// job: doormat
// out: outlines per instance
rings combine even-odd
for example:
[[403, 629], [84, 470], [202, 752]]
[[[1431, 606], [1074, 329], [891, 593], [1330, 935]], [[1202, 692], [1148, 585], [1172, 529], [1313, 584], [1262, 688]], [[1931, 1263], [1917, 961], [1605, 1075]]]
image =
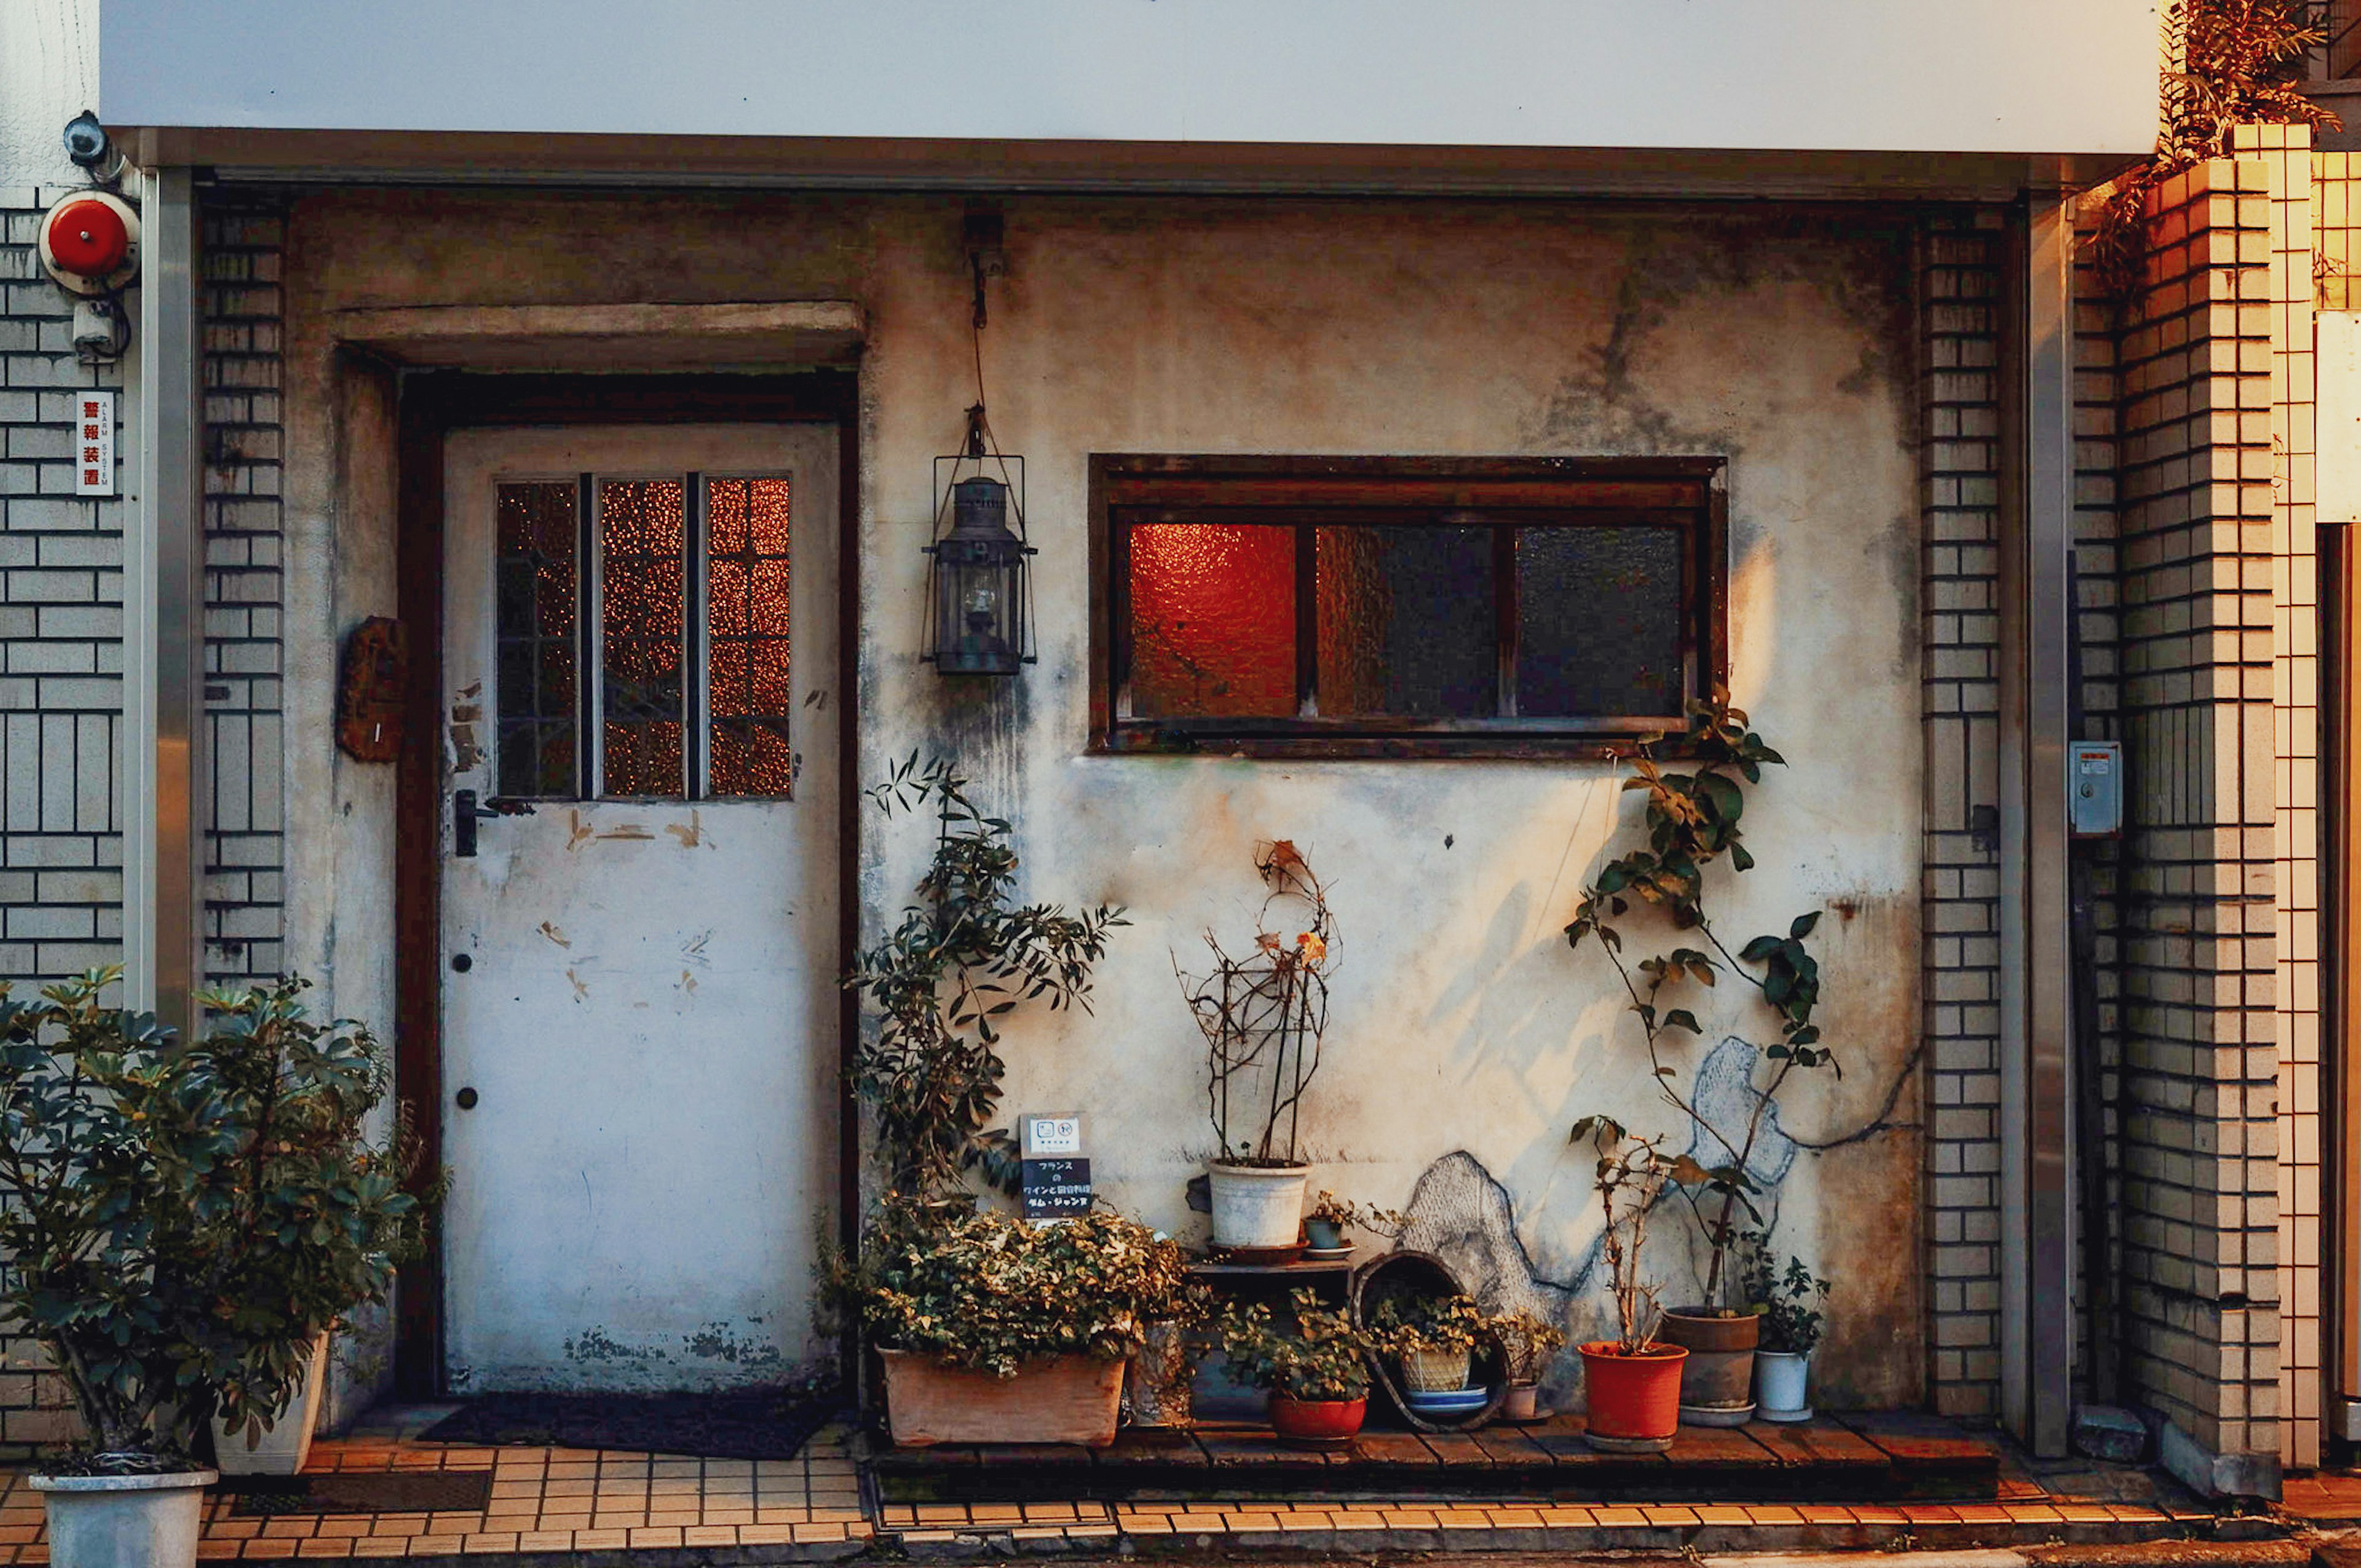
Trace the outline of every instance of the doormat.
[[834, 1391], [764, 1387], [706, 1392], [639, 1395], [523, 1393], [486, 1395], [468, 1399], [460, 1409], [421, 1433], [419, 1441], [613, 1450], [730, 1459], [781, 1460], [792, 1458], [841, 1408], [841, 1397]]
[[482, 1513], [489, 1499], [492, 1471], [364, 1472], [324, 1474], [294, 1476], [225, 1476], [215, 1488], [232, 1495], [232, 1516], [383, 1514], [387, 1513]]

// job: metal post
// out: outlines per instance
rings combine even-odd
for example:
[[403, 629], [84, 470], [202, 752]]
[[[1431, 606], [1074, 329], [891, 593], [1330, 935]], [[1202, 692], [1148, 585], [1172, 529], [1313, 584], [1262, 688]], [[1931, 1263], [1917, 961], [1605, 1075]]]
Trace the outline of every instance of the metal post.
[[2070, 559], [2074, 499], [2071, 211], [2053, 193], [2035, 193], [2015, 230], [2024, 261], [2014, 323], [2019, 345], [2011, 371], [2010, 481], [2003, 508], [2001, 724], [2002, 1116], [2002, 1395], [2004, 1423], [2038, 1455], [2063, 1455], [2070, 1433], [2073, 1310], [2069, 1067], [2072, 1045], [2066, 764], [2070, 700]]
[[202, 644], [199, 543], [202, 488], [198, 435], [201, 402], [197, 297], [197, 217], [190, 170], [160, 168], [140, 174], [142, 251], [138, 305], [135, 492], [126, 518], [123, 745], [121, 757], [126, 1000], [185, 1031], [191, 1021], [191, 998], [199, 976], [198, 752]]

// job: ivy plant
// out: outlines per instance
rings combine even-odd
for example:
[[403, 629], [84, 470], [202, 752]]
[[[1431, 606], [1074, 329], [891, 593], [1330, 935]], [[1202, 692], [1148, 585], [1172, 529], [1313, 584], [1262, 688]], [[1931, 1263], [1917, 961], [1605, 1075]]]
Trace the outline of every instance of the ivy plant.
[[381, 1140], [364, 1132], [390, 1082], [383, 1053], [366, 1029], [346, 1020], [323, 1025], [305, 1017], [302, 981], [198, 998], [214, 1018], [207, 1035], [185, 1046], [150, 1015], [110, 1007], [101, 999], [122, 977], [115, 968], [93, 970], [19, 1001], [0, 985], [0, 1248], [12, 1263], [0, 1307], [42, 1343], [71, 1390], [93, 1453], [82, 1464], [106, 1471], [170, 1468], [208, 1408], [248, 1430], [267, 1426], [291, 1396], [317, 1335], [360, 1305], [384, 1299], [397, 1263], [419, 1247], [427, 1204], [409, 1185], [413, 1145], [399, 1124]]
[[[1784, 763], [1718, 686], [1709, 700], [1694, 704], [1684, 751], [1692, 765], [1686, 771], [1669, 771], [1652, 755], [1660, 737], [1639, 743], [1624, 789], [1646, 791], [1646, 843], [1605, 861], [1585, 890], [1565, 936], [1574, 948], [1594, 937], [1616, 970], [1637, 1018], [1658, 1093], [1699, 1135], [1697, 1145], [1713, 1165], [1685, 1156], [1674, 1160], [1674, 1186], [1688, 1202], [1710, 1246], [1706, 1302], [1728, 1307], [1722, 1292], [1741, 1283], [1730, 1262], [1741, 1208], [1759, 1224], [1750, 1163], [1768, 1107], [1794, 1072], [1823, 1069], [1842, 1075], [1814, 1016], [1820, 999], [1820, 970], [1806, 943], [1820, 920], [1817, 909], [1795, 916], [1782, 933], [1756, 936], [1733, 952], [1717, 931], [1707, 903], [1707, 872], [1725, 856], [1734, 873], [1755, 865], [1741, 838], [1747, 787], [1761, 784], [1763, 768]], [[1750, 984], [1775, 1032], [1754, 1047], [1768, 1080], [1754, 1084], [1743, 1126], [1719, 1126], [1707, 1112], [1694, 1081], [1664, 1058], [1673, 1041], [1704, 1034], [1692, 1005], [1674, 1005], [1693, 990], [1713, 990], [1725, 973]], [[1653, 910], [1678, 933], [1694, 933], [1701, 946], [1683, 943], [1658, 954], [1627, 960], [1620, 921], [1642, 906]]]
[[1389, 1348], [1388, 1336], [1355, 1324], [1348, 1309], [1323, 1304], [1315, 1291], [1301, 1288], [1290, 1292], [1291, 1324], [1277, 1320], [1268, 1301], [1234, 1302], [1216, 1328], [1230, 1375], [1243, 1382], [1304, 1402], [1354, 1401], [1367, 1398], [1371, 1376], [1367, 1357]]
[[914, 903], [875, 945], [862, 952], [846, 981], [879, 1014], [876, 1028], [857, 1048], [853, 1070], [856, 1091], [875, 1107], [880, 1149], [895, 1190], [912, 1196], [940, 1196], [975, 1168], [994, 1186], [1014, 1192], [1021, 1174], [1016, 1144], [1005, 1128], [993, 1125], [1006, 1068], [999, 1052], [1003, 1018], [1026, 1002], [1045, 999], [1049, 1009], [1087, 1005], [1092, 974], [1113, 927], [1127, 924], [1119, 906], [1101, 905], [1076, 916], [1059, 905], [1015, 903], [1018, 858], [1007, 820], [984, 816], [970, 796], [970, 784], [947, 759], [921, 762], [914, 753], [866, 794], [885, 816], [932, 811], [935, 847]]
[[852, 1310], [876, 1344], [928, 1356], [940, 1364], [1014, 1377], [1026, 1361], [1065, 1353], [1119, 1361], [1141, 1348], [1149, 1323], [1170, 1321], [1193, 1325], [1205, 1316], [1204, 1292], [1189, 1279], [1187, 1257], [1179, 1245], [1119, 1215], [1101, 1211], [1036, 1227], [996, 1212], [895, 1196], [882, 1203], [865, 1233], [859, 1258], [830, 1263], [826, 1293], [830, 1308]]

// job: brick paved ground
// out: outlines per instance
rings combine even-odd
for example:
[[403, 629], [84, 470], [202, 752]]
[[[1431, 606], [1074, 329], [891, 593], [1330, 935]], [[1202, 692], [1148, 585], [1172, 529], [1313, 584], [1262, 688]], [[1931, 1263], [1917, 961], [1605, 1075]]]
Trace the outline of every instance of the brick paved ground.
[[[917, 1557], [1180, 1555], [1269, 1556], [1492, 1552], [1686, 1553], [2011, 1546], [2208, 1539], [2225, 1522], [2214, 1511], [2130, 1471], [2034, 1474], [2005, 1466], [1995, 1500], [1972, 1503], [1564, 1503], [1534, 1497], [1299, 1497], [1278, 1502], [1244, 1496], [1170, 1501], [876, 1503], [862, 1483], [862, 1438], [831, 1427], [792, 1461], [728, 1461], [608, 1451], [426, 1443], [414, 1435], [445, 1412], [417, 1409], [313, 1447], [311, 1473], [489, 1471], [489, 1499], [481, 1512], [247, 1517], [225, 1496], [208, 1498], [203, 1559], [351, 1561], [396, 1557], [453, 1567], [489, 1555], [540, 1568], [562, 1563], [601, 1568], [705, 1568], [877, 1554]], [[39, 1500], [16, 1472], [0, 1472], [0, 1565], [46, 1563]]]

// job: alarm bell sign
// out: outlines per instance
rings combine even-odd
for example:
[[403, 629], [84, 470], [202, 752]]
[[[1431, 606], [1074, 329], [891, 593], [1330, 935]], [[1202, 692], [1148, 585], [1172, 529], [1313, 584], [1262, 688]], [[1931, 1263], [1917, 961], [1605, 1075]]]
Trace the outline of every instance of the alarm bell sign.
[[78, 497], [106, 498], [117, 494], [115, 459], [116, 393], [111, 390], [82, 390], [75, 393], [74, 454], [75, 457], [73, 494]]

